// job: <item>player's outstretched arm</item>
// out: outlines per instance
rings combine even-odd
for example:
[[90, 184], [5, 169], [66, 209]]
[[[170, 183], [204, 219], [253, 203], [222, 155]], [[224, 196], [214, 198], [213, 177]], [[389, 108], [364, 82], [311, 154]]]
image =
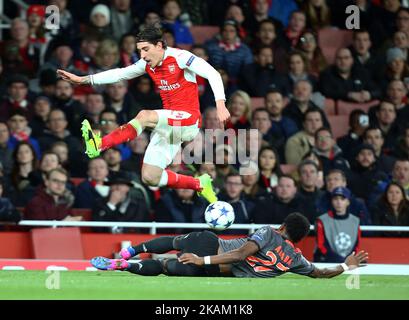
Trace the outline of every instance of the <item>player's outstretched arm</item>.
[[78, 76], [69, 72], [60, 69], [56, 73], [63, 79], [77, 85], [81, 84], [102, 85], [115, 83], [123, 80], [127, 80], [132, 79], [141, 75], [145, 73], [145, 69], [146, 63], [142, 58], [135, 63], [129, 66], [122, 68], [117, 68], [104, 71], [94, 74], [86, 76]]
[[321, 268], [323, 269], [315, 268], [314, 271], [308, 276], [315, 278], [331, 278], [337, 276], [341, 274], [347, 270], [352, 270], [364, 266], [360, 264], [367, 261], [368, 257], [368, 253], [364, 251], [360, 251], [356, 255], [354, 251], [350, 256], [348, 256], [343, 264], [336, 266], [332, 268]]
[[57, 75], [61, 77], [62, 79], [74, 84], [78, 85], [83, 84], [89, 84], [90, 82], [90, 77], [88, 76], [78, 76], [72, 73], [59, 69], [57, 71]]
[[[220, 254], [211, 256], [203, 257], [199, 257], [195, 254], [189, 253], [184, 253], [177, 259], [184, 264], [188, 264], [191, 263], [200, 266], [206, 264], [229, 264], [245, 260], [249, 256], [253, 255], [260, 250], [258, 246], [255, 242], [251, 241], [247, 241], [247, 242], [237, 249]], [[206, 257], [207, 261], [204, 261]]]

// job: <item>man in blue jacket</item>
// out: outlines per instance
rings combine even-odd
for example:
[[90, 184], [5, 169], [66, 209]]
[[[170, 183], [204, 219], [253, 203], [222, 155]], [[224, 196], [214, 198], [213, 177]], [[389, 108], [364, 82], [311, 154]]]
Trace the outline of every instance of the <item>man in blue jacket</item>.
[[108, 195], [109, 191], [109, 186], [105, 185], [105, 181], [107, 180], [109, 171], [108, 170], [108, 166], [105, 160], [101, 158], [95, 158], [90, 161], [88, 167], [88, 179], [79, 184], [76, 190], [74, 208], [84, 208], [91, 209], [94, 207], [98, 200], [102, 199]]
[[243, 66], [253, 62], [253, 56], [249, 47], [240, 40], [238, 33], [238, 24], [233, 20], [226, 20], [222, 26], [220, 35], [205, 44], [209, 57], [209, 63], [218, 68], [222, 68], [228, 72], [230, 83], [234, 89], [237, 89], [237, 80]]

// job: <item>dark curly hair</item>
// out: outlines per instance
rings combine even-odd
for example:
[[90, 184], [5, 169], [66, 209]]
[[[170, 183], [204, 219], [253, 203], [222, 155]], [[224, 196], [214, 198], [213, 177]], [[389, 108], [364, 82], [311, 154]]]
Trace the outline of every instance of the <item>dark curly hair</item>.
[[308, 220], [305, 216], [300, 213], [296, 212], [289, 214], [285, 219], [283, 223], [284, 224], [286, 228], [286, 232], [288, 236], [290, 241], [296, 243], [300, 241], [305, 237], [308, 235], [310, 228], [310, 224]]

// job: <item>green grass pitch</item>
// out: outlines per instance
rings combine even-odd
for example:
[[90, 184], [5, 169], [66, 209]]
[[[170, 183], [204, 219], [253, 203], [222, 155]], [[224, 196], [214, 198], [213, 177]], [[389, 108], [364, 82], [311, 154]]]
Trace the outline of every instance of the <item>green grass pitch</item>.
[[[136, 276], [125, 272], [97, 272], [75, 271], [62, 271], [57, 274], [44, 271], [0, 271], [0, 299], [97, 299], [124, 299], [177, 300], [181, 299], [196, 300], [244, 300], [307, 299], [338, 299], [342, 300], [361, 299], [409, 299], [409, 277], [401, 276], [389, 276], [361, 275], [359, 279], [359, 289], [347, 289], [347, 274], [331, 279], [314, 279], [290, 274], [270, 279], [207, 278], [169, 277], [165, 276], [151, 277]], [[47, 289], [47, 285], [52, 288], [59, 287], [59, 289]]]

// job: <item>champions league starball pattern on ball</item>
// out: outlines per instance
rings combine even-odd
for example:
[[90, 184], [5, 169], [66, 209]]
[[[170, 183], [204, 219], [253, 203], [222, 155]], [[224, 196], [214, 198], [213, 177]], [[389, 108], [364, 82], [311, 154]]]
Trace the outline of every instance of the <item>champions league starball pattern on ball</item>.
[[211, 204], [206, 208], [205, 213], [205, 220], [208, 225], [213, 229], [218, 230], [225, 230], [233, 224], [235, 217], [234, 210], [232, 206], [228, 203], [223, 201], [218, 201]]

